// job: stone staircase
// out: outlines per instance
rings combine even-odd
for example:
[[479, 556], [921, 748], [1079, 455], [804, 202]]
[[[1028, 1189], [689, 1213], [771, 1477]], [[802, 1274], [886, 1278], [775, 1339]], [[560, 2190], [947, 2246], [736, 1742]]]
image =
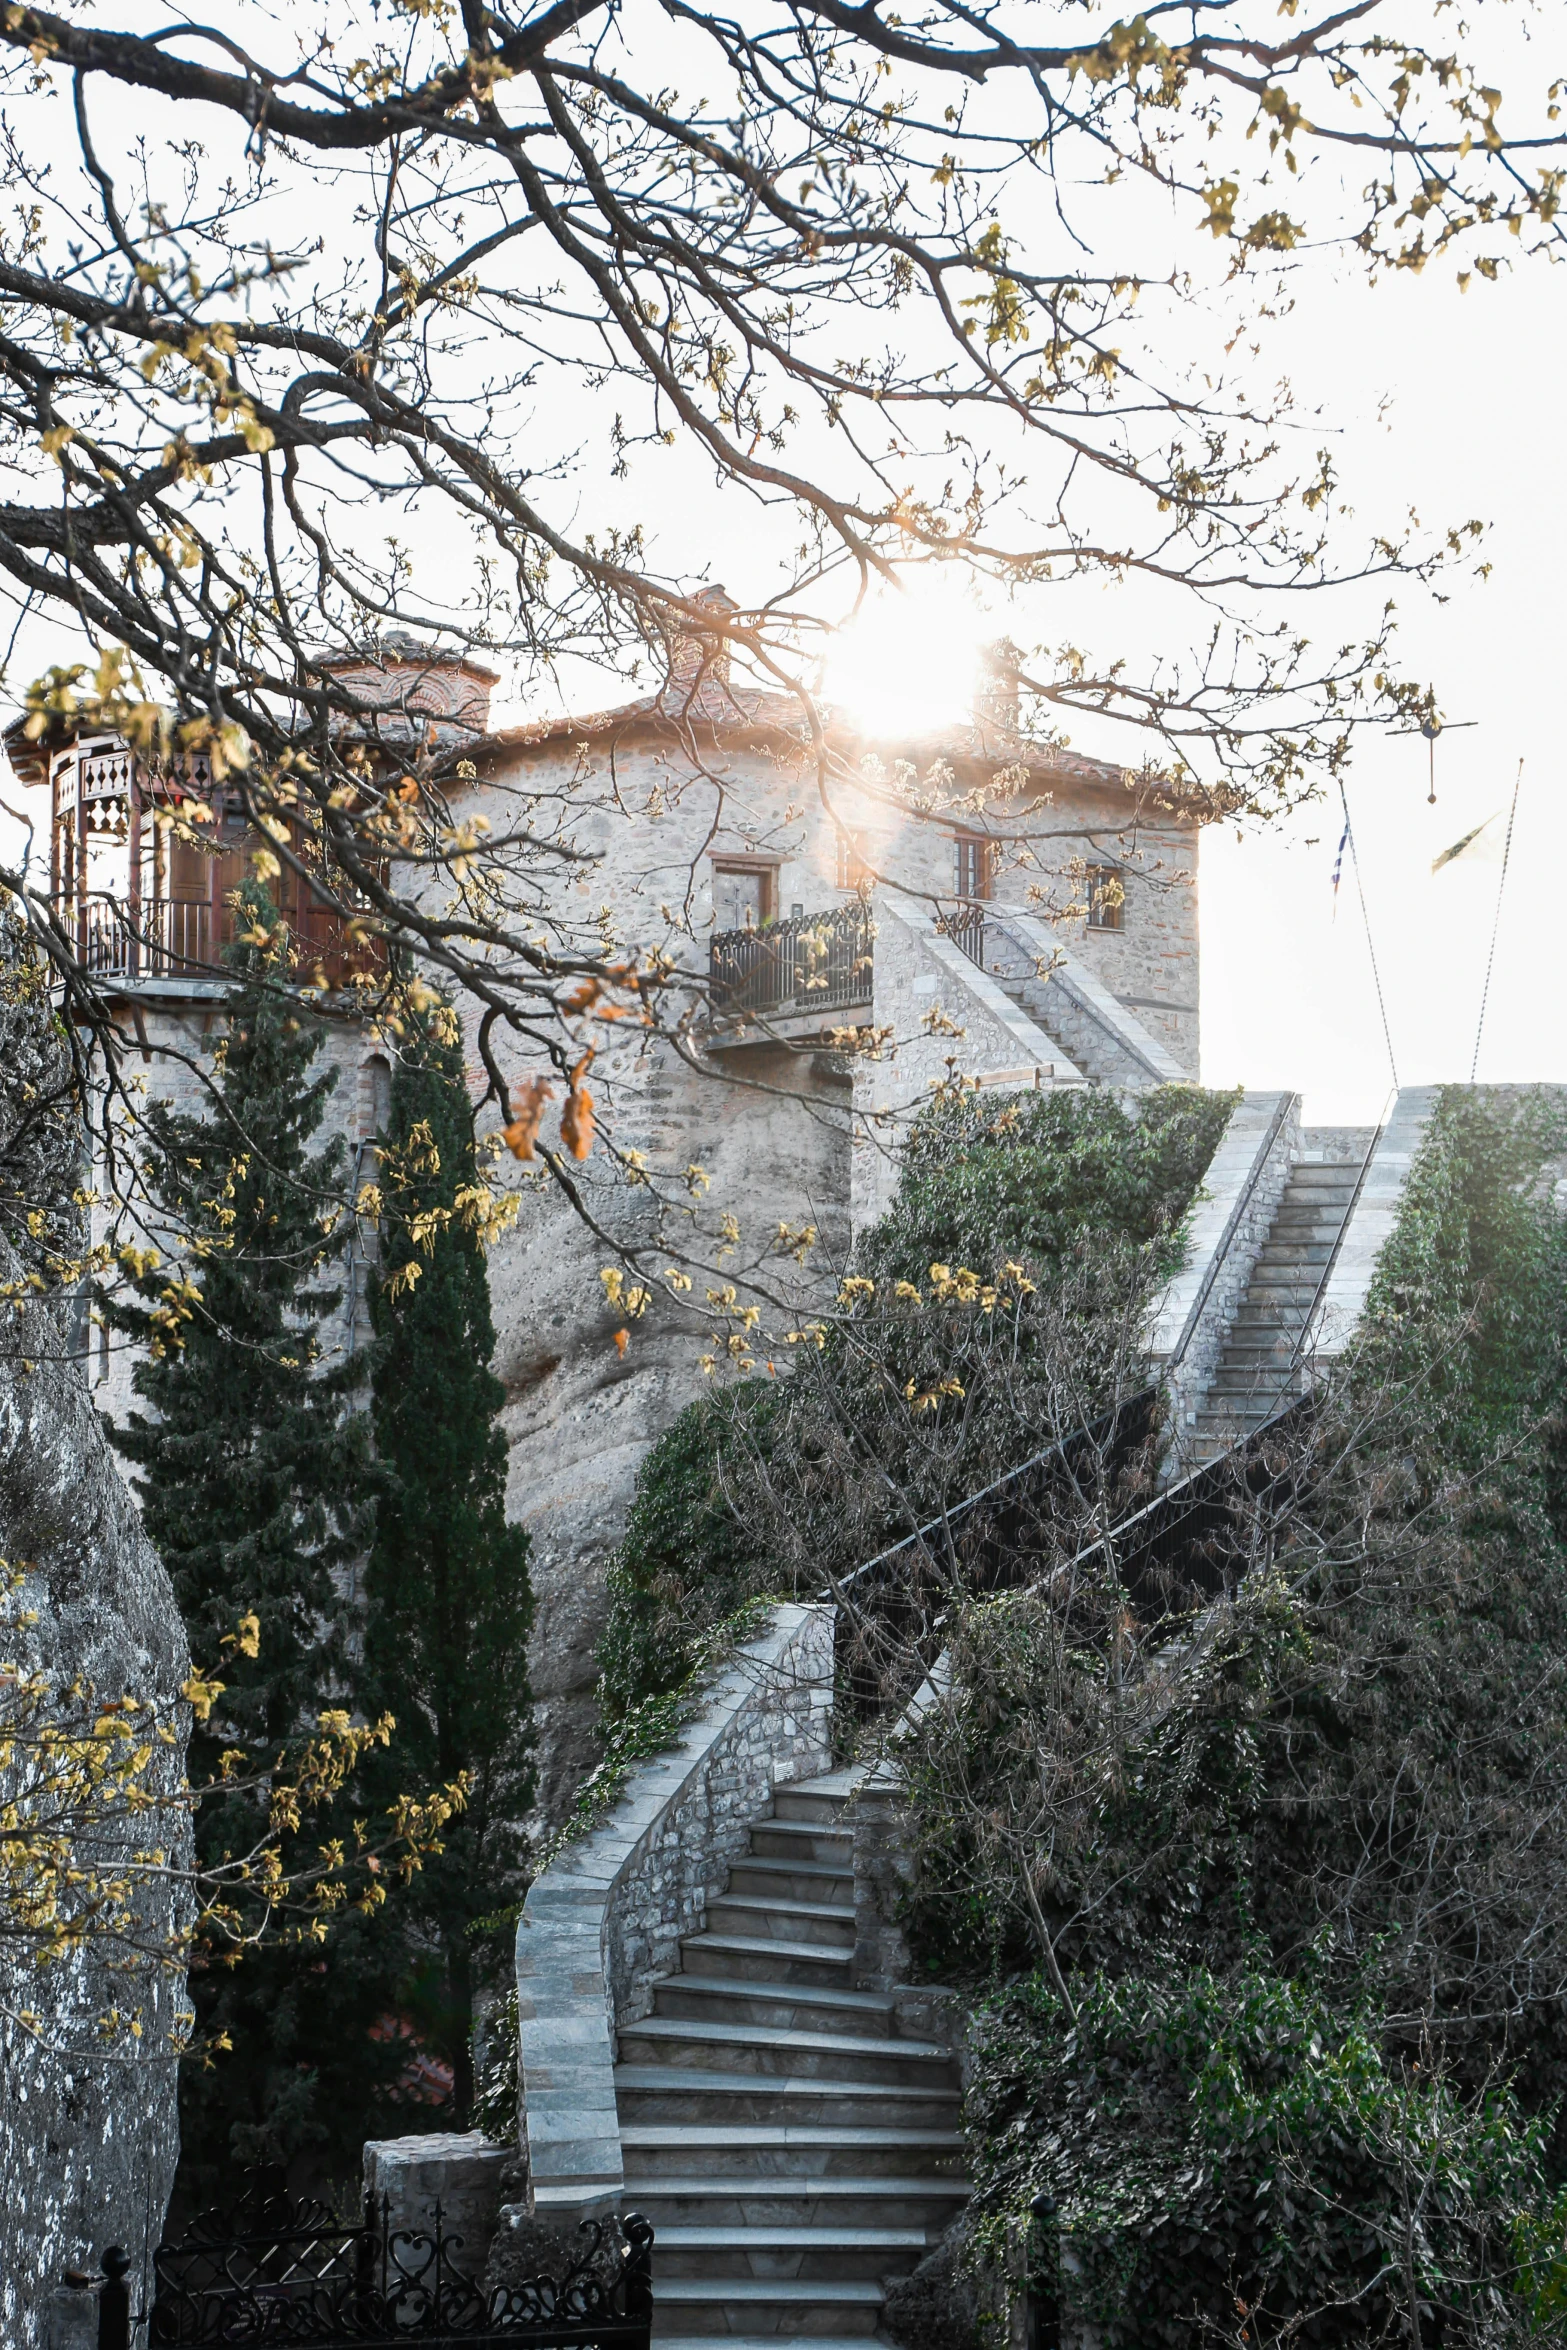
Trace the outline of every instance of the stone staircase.
[[1297, 1360], [1309, 1317], [1352, 1206], [1373, 1131], [1344, 1137], [1347, 1146], [1359, 1145], [1354, 1158], [1302, 1158], [1294, 1166], [1229, 1334], [1217, 1369], [1200, 1402], [1182, 1452], [1190, 1466], [1213, 1460], [1279, 1410], [1296, 1384]]
[[1072, 953], [1054, 933], [1014, 907], [988, 907], [981, 947], [982, 967], [1015, 1005], [1060, 1048], [1077, 1075], [1091, 1083], [1141, 1090], [1153, 1085], [1186, 1081], [1188, 1074], [1170, 1053], [1168, 1043], [1148, 1029], [1131, 1007], [1114, 996], [1085, 961]]
[[1092, 1084], [1116, 1085], [1139, 1089], [1153, 1082], [1147, 1065], [1126, 1050], [1116, 1036], [1086, 1014], [1063, 989], [1049, 981], [999, 970], [990, 973], [1004, 992], [1056, 1044], [1078, 1074]]
[[652, 2014], [620, 2028], [615, 2082], [628, 2208], [640, 2210], [656, 2228], [654, 2337], [664, 2345], [722, 2336], [758, 2343], [796, 2334], [861, 2350], [880, 2325], [885, 2283], [912, 2270], [963, 2203], [955, 2062], [946, 2046], [900, 2035], [892, 1997], [853, 1988], [855, 1924], [852, 1840], [842, 1813], [855, 1784], [847, 1772], [779, 1787], [770, 1815], [757, 1819], [724, 1893], [708, 1903], [704, 1928], [682, 1941], [682, 1970], [657, 1982]]

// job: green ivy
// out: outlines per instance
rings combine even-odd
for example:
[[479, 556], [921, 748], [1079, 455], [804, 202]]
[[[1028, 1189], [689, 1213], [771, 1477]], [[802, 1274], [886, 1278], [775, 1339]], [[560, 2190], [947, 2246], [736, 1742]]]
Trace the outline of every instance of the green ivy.
[[1080, 1985], [1072, 2013], [1042, 1976], [1013, 1985], [977, 2016], [964, 2121], [974, 2186], [973, 2250], [995, 2259], [1042, 2191], [1057, 2201], [1071, 2316], [1096, 2330], [1105, 2350], [1187, 2350], [1198, 2340], [1333, 2344], [1408, 2340], [1411, 2281], [1424, 2341], [1500, 2342], [1509, 2313], [1516, 2325], [1549, 2324], [1562, 2273], [1560, 2211], [1544, 2185], [1543, 2122], [1525, 2118], [1504, 2086], [1465, 2096], [1437, 2069], [1389, 2065], [1376, 2016], [1338, 2006], [1308, 1978], [1285, 1982], [1261, 1961], [1225, 1978], [1176, 1966]]
[[683, 1411], [642, 1462], [623, 1538], [606, 1577], [611, 1611], [598, 1652], [600, 1713], [607, 1724], [618, 1724], [649, 1698], [678, 1687], [692, 1668], [692, 1641], [700, 1636], [700, 1616], [694, 1613], [688, 1595], [699, 1592], [701, 1610], [722, 1621], [742, 1605], [766, 1574], [766, 1557], [748, 1536], [729, 1499], [731, 1476], [744, 1473], [743, 1455], [748, 1445], [765, 1449], [779, 1400], [777, 1386], [756, 1380], [703, 1397]]
[[1567, 1224], [1555, 1202], [1555, 1181], [1567, 1143], [1567, 1102], [1559, 1089], [1501, 1090], [1448, 1087], [1441, 1091], [1410, 1173], [1395, 1230], [1377, 1265], [1367, 1304], [1359, 1376], [1363, 1384], [1418, 1382], [1427, 1400], [1432, 1441], [1452, 1466], [1471, 1468], [1531, 1417], [1546, 1414], [1562, 1396], [1567, 1348]]
[[1064, 1089], [1009, 1096], [973, 1092], [931, 1103], [909, 1136], [895, 1205], [859, 1251], [866, 1272], [922, 1282], [932, 1258], [992, 1273], [1008, 1258], [1027, 1263], [1035, 1273], [1060, 1263], [1083, 1238], [1152, 1248], [1150, 1277], [1167, 1279], [1182, 1262], [1185, 1218], [1240, 1096], [1183, 1085], [1158, 1088], [1130, 1100], [1099, 1089]]

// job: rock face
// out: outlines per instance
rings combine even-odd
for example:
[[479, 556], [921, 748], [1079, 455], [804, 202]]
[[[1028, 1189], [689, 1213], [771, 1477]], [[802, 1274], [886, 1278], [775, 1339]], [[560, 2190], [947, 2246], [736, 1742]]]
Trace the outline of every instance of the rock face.
[[[596, 1758], [596, 1648], [607, 1613], [606, 1570], [624, 1527], [638, 1469], [653, 1443], [704, 1388], [699, 1321], [659, 1298], [633, 1323], [623, 1355], [613, 1341], [623, 1316], [609, 1308], [597, 1276], [610, 1251], [557, 1194], [540, 1190], [528, 1196], [517, 1226], [495, 1244], [490, 1265], [509, 1454], [508, 1516], [529, 1529], [536, 1616], [530, 1651], [542, 1818], [553, 1828]], [[749, 1235], [770, 1234], [783, 1221], [816, 1225], [825, 1294], [830, 1296], [848, 1252], [849, 1087], [835, 1069], [760, 1051], [752, 1055], [751, 1086], [675, 1076], [657, 1064], [607, 1071], [600, 1090], [612, 1103], [618, 1139], [670, 1160], [677, 1150], [709, 1170], [715, 1198], [742, 1202]], [[578, 1181], [600, 1230], [615, 1240], [640, 1241], [645, 1194], [608, 1181], [590, 1162]]]
[[[132, 2257], [133, 2310], [145, 2308], [151, 2254], [159, 2239], [178, 2152], [176, 2068], [168, 2037], [183, 1996], [183, 1978], [166, 1972], [129, 1978], [93, 1951], [42, 1970], [0, 1932], [0, 2274], [0, 2340], [18, 2350], [46, 2350], [51, 2300], [65, 2270], [94, 2267], [106, 2246], [121, 2244]], [[169, 1699], [190, 1674], [184, 1635], [171, 1587], [116, 1468], [55, 1308], [34, 1303], [19, 1315], [7, 1304], [0, 1328], [0, 1556], [26, 1575], [19, 1597], [36, 1617], [25, 1661], [62, 1684], [80, 1677], [100, 1693]], [[140, 2036], [111, 2050], [95, 2045], [94, 2018], [115, 2005], [139, 2010]], [[9, 1244], [0, 1236], [0, 1288], [17, 1279], [22, 1267]], [[173, 1922], [171, 1896], [145, 1919], [155, 1937]], [[16, 2019], [23, 2009], [38, 2016], [36, 2033]]]

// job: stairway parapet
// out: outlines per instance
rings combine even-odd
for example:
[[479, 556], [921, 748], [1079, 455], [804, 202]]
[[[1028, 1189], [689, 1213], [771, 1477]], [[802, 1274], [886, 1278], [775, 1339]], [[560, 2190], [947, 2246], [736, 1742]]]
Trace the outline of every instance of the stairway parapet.
[[1438, 1085], [1400, 1088], [1370, 1157], [1319, 1304], [1313, 1335], [1313, 1354], [1328, 1362], [1344, 1354], [1364, 1312], [1376, 1263], [1397, 1222], [1409, 1176], [1442, 1089]]
[[615, 2209], [623, 2196], [624, 2171], [614, 2078], [617, 2031], [648, 2015], [654, 1982], [679, 1963], [680, 1948], [746, 1848], [751, 1823], [779, 1786], [823, 1771], [830, 1761], [835, 1609], [817, 1604], [779, 1606], [767, 1634], [738, 1651], [672, 1749], [637, 1770], [607, 1818], [543, 1870], [528, 1892], [517, 1934], [521, 2132], [528, 2163], [530, 2207], [542, 2217], [588, 2216]]
[[1021, 909], [998, 901], [984, 904], [984, 962], [1051, 1035], [1069, 1051], [1090, 1078], [1141, 1090], [1153, 1085], [1191, 1083], [1192, 1075], [1140, 1019], [1106, 987], [1087, 962], [1068, 947], [1053, 927]]

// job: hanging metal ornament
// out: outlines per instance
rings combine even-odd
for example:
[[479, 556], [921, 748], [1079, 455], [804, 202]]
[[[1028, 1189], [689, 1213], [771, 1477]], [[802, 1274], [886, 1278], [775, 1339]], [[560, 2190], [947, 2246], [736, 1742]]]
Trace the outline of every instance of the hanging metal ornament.
[[1444, 721], [1433, 716], [1424, 721], [1417, 730], [1403, 729], [1395, 730], [1401, 732], [1417, 731], [1426, 740], [1428, 747], [1428, 805], [1436, 804], [1434, 764], [1435, 743], [1438, 736], [1448, 731], [1459, 730], [1476, 726], [1478, 721]]

